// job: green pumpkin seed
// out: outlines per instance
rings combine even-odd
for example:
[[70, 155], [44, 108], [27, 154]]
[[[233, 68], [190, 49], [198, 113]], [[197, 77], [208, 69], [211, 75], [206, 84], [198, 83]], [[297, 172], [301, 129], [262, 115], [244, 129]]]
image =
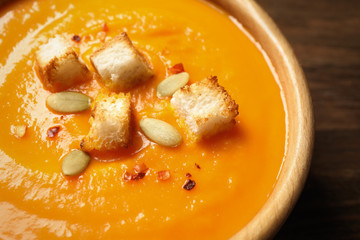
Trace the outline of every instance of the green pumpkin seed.
[[167, 78], [161, 82], [160, 83], [157, 88], [157, 96], [160, 97], [164, 97], [171, 96], [179, 89], [185, 86], [189, 80], [189, 74], [186, 72], [181, 72], [183, 73], [176, 74], [171, 76]]
[[176, 128], [166, 122], [157, 119], [151, 118], [145, 118], [140, 120], [140, 127], [141, 129], [148, 138], [162, 146], [175, 147], [181, 144], [182, 142], [182, 137], [180, 133], [178, 132]]
[[74, 113], [84, 111], [90, 108], [91, 102], [91, 98], [81, 93], [73, 92], [58, 92], [60, 93], [55, 93], [50, 95], [46, 100], [46, 103], [48, 107], [55, 111], [63, 113]]
[[84, 171], [87, 167], [91, 159], [89, 155], [86, 153], [80, 150], [74, 150], [68, 154], [63, 158], [62, 167], [62, 171], [64, 175], [69, 176], [73, 176], [78, 175]]

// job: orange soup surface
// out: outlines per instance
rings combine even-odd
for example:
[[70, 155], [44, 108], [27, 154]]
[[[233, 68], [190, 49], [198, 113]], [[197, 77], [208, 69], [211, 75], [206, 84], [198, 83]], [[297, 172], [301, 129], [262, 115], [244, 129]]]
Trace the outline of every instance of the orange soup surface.
[[[285, 113], [280, 90], [270, 66], [260, 48], [230, 16], [205, 2], [193, 0], [140, 0], [124, 1], [106, 0], [98, 1], [76, 0], [31, 0], [27, 1], [13, 1], [0, 9], [0, 127], [0, 239], [228, 239], [249, 222], [261, 208], [272, 192], [283, 161], [286, 139]], [[62, 158], [73, 149], [78, 149], [82, 139], [89, 131], [90, 110], [75, 114], [60, 114], [50, 111], [44, 102], [51, 93], [44, 89], [35, 69], [35, 53], [39, 47], [57, 34], [70, 37], [77, 33], [82, 41], [73, 44], [92, 73], [89, 55], [107, 41], [125, 30], [134, 44], [150, 61], [156, 73], [153, 78], [131, 90], [133, 119], [132, 143], [127, 150], [120, 150], [114, 154], [93, 156], [89, 166], [79, 177], [65, 177], [61, 171]], [[168, 98], [159, 99], [156, 95], [156, 86], [170, 74], [168, 68], [178, 63], [183, 63], [185, 69], [190, 75], [190, 84], [215, 75], [239, 106], [239, 114], [236, 118], [236, 124], [232, 129], [200, 142], [193, 142], [176, 116]], [[184, 138], [181, 146], [174, 148], [160, 146], [147, 139], [139, 129], [139, 120], [144, 117], [151, 117], [167, 121], [178, 129]], [[124, 182], [123, 174], [142, 162], [150, 169], [145, 177], [137, 181]], [[85, 93], [94, 99], [102, 87], [93, 79], [69, 90]], [[27, 125], [25, 137], [17, 138], [12, 131], [15, 125]], [[157, 171], [170, 170], [171, 178], [165, 181], [157, 181]], [[182, 187], [190, 174], [197, 185], [189, 192]], [[54, 126], [61, 126], [58, 135], [53, 138], [47, 138], [47, 130]]]

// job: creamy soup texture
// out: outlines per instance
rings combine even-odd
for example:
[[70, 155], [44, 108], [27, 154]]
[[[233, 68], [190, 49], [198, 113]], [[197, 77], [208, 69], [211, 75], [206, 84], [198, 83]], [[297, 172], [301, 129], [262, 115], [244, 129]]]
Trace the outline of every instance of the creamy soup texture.
[[[261, 208], [272, 192], [284, 158], [286, 142], [286, 117], [279, 87], [269, 64], [259, 46], [225, 13], [207, 2], [192, 0], [143, 0], [121, 1], [109, 0], [95, 1], [46, 0], [10, 1], [0, 8], [0, 125], [0, 238], [9, 239], [227, 239], [247, 224]], [[35, 51], [50, 38], [58, 34], [71, 38], [75, 34], [81, 37], [81, 41], [73, 45], [90, 70], [94, 72], [88, 57], [106, 41], [126, 30], [136, 47], [148, 58], [155, 70], [155, 76], [150, 80], [132, 89], [133, 140], [128, 149], [114, 153], [93, 156], [89, 166], [84, 173], [76, 177], [65, 177], [61, 171], [62, 157], [74, 149], [79, 149], [80, 141], [89, 131], [90, 110], [74, 114], [60, 114], [50, 111], [44, 102], [51, 93], [44, 89], [35, 69]], [[190, 76], [190, 84], [215, 75], [239, 106], [239, 113], [234, 127], [209, 139], [194, 143], [179, 122], [168, 98], [159, 99], [156, 95], [156, 86], [169, 75], [168, 68], [181, 62]], [[160, 146], [148, 140], [139, 129], [139, 120], [145, 116], [165, 120], [177, 128], [183, 136], [183, 144], [175, 148]], [[124, 172], [143, 162], [150, 170], [142, 180], [125, 182], [123, 178]], [[95, 98], [101, 86], [93, 79], [70, 89]], [[182, 188], [188, 172], [197, 185], [189, 192]], [[17, 125], [25, 125], [27, 129], [24, 138], [15, 137], [12, 128]], [[171, 178], [165, 182], [157, 180], [157, 171], [170, 170]], [[56, 138], [47, 138], [47, 130], [54, 126], [61, 126]]]

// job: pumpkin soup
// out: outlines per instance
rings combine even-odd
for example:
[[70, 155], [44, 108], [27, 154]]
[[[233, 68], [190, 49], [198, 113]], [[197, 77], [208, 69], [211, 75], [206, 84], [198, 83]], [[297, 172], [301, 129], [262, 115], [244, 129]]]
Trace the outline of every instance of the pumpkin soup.
[[[281, 168], [286, 149], [286, 116], [276, 76], [259, 45], [230, 16], [206, 2], [195, 0], [139, 0], [125, 1], [17, 0], [1, 6], [0, 13], [0, 109], [2, 113], [0, 137], [0, 239], [227, 239], [247, 224], [257, 213], [271, 194]], [[88, 154], [78, 150], [92, 127], [89, 118], [94, 118], [90, 104], [107, 85], [100, 79], [101, 71], [90, 58], [94, 52], [123, 32], [127, 33], [134, 46], [149, 63], [153, 72], [144, 80], [129, 88], [117, 88], [120, 97], [126, 95], [131, 101], [130, 141], [115, 150], [98, 151], [92, 145]], [[181, 104], [174, 109], [171, 95], [211, 76], [216, 76], [218, 82], [238, 105], [238, 113], [233, 124], [222, 131], [202, 139], [194, 139], [187, 122], [177, 112]], [[73, 84], [66, 86], [66, 91], [80, 93], [69, 96], [82, 99], [76, 107], [66, 105], [67, 99], [54, 100], [53, 93], [64, 96], [68, 94], [47, 86], [36, 62], [36, 52], [56, 35], [69, 40], [75, 56], [79, 56], [81, 69], [92, 76], [85, 81], [71, 80]], [[150, 134], [145, 132], [158, 124], [168, 131], [174, 131], [177, 138], [170, 145], [163, 144], [154, 131]], [[168, 82], [177, 74], [182, 76], [177, 85]], [[74, 169], [73, 158], [85, 162]]]

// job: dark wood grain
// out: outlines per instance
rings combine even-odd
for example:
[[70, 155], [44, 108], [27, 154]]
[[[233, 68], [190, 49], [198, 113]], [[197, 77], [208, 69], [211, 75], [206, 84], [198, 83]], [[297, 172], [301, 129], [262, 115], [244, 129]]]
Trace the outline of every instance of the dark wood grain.
[[315, 145], [310, 174], [304, 190], [294, 210], [278, 234], [274, 239], [360, 239], [360, 0], [303, 0], [299, 1], [281, 0], [258, 0], [259, 4], [265, 9], [278, 25], [292, 46], [303, 68], [308, 81], [313, 101], [315, 117]]

